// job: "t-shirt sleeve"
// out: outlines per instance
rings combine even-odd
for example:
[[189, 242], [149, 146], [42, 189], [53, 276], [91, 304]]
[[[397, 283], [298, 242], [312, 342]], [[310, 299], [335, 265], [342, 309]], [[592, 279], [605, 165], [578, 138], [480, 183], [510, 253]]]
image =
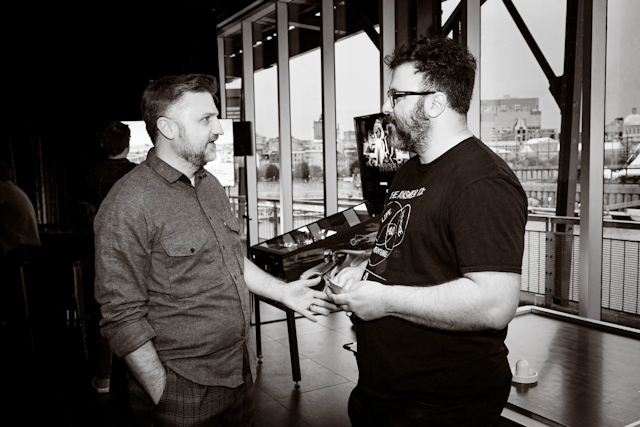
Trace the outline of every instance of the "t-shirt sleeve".
[[491, 178], [477, 181], [465, 188], [451, 206], [449, 228], [456, 250], [458, 266], [461, 273], [488, 271], [521, 273], [524, 244], [524, 237], [527, 214], [526, 198], [522, 189], [502, 178]]

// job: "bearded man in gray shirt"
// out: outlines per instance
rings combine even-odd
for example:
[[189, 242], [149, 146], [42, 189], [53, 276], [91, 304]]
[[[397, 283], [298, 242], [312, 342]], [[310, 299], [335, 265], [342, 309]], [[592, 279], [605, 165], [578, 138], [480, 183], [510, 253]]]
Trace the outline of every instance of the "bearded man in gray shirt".
[[218, 85], [214, 77], [198, 74], [178, 76], [169, 76], [150, 82], [143, 95], [141, 107], [147, 130], [154, 144], [146, 159], [113, 187], [104, 201], [94, 222], [96, 241], [96, 273], [95, 294], [102, 313], [101, 330], [117, 357], [123, 357], [130, 373], [128, 383], [130, 403], [137, 422], [142, 425], [184, 426], [197, 425], [250, 426], [253, 420], [252, 394], [256, 373], [256, 357], [250, 338], [250, 292], [278, 301], [315, 322], [314, 314], [328, 315], [335, 307], [322, 292], [309, 289], [319, 283], [319, 278], [285, 283], [263, 272], [243, 255], [239, 226], [222, 186], [203, 166], [216, 158], [215, 141], [222, 132], [215, 100]]

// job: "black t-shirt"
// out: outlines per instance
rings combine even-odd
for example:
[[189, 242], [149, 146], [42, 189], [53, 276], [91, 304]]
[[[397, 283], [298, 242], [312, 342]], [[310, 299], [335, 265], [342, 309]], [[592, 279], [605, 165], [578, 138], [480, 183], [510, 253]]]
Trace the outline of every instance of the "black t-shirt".
[[[525, 226], [527, 218], [527, 198], [517, 178], [505, 162], [477, 138], [468, 138], [429, 164], [421, 164], [417, 156], [401, 167], [394, 178], [388, 194], [375, 247], [370, 258], [365, 277], [388, 285], [429, 286], [439, 285], [462, 277], [464, 273], [488, 271], [521, 273]], [[506, 329], [471, 332], [453, 332], [424, 327], [393, 316], [389, 316], [368, 322], [356, 318], [356, 330], [358, 345], [359, 384], [364, 391], [386, 398], [410, 397], [438, 401], [473, 399], [504, 386], [512, 379], [505, 345]]]

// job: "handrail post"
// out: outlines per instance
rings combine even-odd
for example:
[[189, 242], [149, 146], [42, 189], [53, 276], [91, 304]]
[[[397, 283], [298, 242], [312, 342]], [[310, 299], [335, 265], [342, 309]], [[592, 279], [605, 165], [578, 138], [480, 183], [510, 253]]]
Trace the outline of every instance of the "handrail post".
[[279, 221], [278, 214], [278, 209], [277, 202], [273, 201], [272, 202], [272, 207], [274, 222], [273, 220], [274, 226], [274, 233], [273, 237], [278, 236], [278, 225]]

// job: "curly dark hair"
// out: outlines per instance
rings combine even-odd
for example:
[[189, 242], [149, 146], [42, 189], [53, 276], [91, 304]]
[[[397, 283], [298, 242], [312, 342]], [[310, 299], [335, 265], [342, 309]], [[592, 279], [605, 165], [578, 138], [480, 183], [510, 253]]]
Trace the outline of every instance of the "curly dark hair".
[[442, 36], [433, 36], [428, 38], [421, 39], [409, 45], [405, 44], [398, 48], [384, 59], [385, 63], [392, 71], [401, 65], [409, 63], [415, 67], [417, 71], [423, 73], [423, 82], [425, 91], [432, 88], [446, 94], [450, 108], [459, 113], [464, 114], [468, 113], [473, 91], [477, 61], [465, 46], [458, 42]]
[[97, 134], [100, 143], [110, 156], [115, 156], [123, 152], [129, 146], [131, 133], [129, 127], [119, 121], [112, 121], [102, 128]]
[[168, 110], [178, 102], [186, 92], [199, 93], [207, 92], [211, 94], [216, 104], [218, 104], [218, 100], [216, 94], [218, 90], [218, 81], [214, 76], [202, 74], [193, 73], [191, 74], [165, 76], [159, 79], [150, 81], [142, 96], [141, 105], [142, 118], [145, 122], [147, 131], [151, 139], [154, 144], [158, 135], [157, 120], [166, 114]]

